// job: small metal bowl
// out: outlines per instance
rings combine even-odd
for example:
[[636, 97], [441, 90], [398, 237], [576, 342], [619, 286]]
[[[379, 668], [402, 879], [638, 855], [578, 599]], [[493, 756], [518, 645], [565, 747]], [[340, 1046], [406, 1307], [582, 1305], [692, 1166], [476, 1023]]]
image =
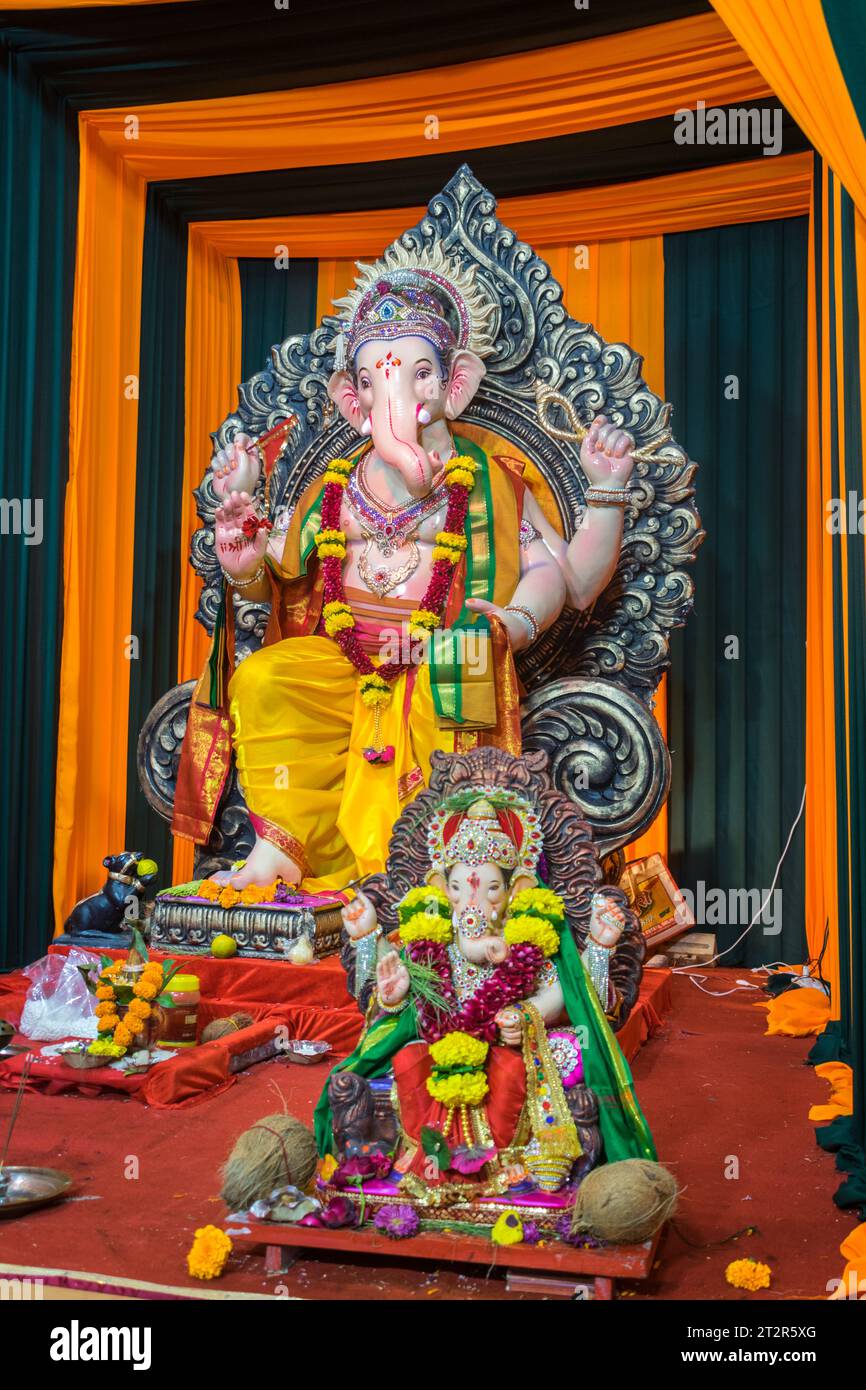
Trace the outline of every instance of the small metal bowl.
[[63, 1197], [72, 1184], [72, 1178], [66, 1173], [57, 1169], [26, 1166], [6, 1166], [0, 1174], [0, 1219], [15, 1217], [47, 1205]]
[[331, 1044], [326, 1042], [306, 1039], [288, 1041], [284, 1055], [289, 1062], [302, 1065], [310, 1065], [323, 1061], [332, 1051]]
[[110, 1061], [115, 1060], [110, 1057], [90, 1054], [85, 1051], [81, 1052], [70, 1052], [56, 1054], [64, 1065], [77, 1069], [89, 1069], [101, 1067], [105, 1067]]

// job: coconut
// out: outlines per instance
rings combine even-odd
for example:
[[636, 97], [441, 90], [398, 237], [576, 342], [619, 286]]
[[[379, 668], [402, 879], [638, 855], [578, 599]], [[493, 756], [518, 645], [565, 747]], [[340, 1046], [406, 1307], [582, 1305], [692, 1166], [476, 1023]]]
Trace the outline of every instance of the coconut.
[[203, 1029], [200, 1039], [201, 1044], [223, 1037], [247, 1027], [251, 1026], [254, 1021], [251, 1015], [243, 1011], [238, 1011], [228, 1016], [214, 1020]]
[[659, 1164], [641, 1159], [628, 1159], [600, 1166], [591, 1172], [581, 1182], [573, 1211], [572, 1230], [589, 1233], [601, 1240], [616, 1244], [635, 1244], [652, 1237], [674, 1213], [679, 1193], [678, 1182], [671, 1172]]
[[290, 1185], [303, 1190], [312, 1179], [317, 1167], [317, 1148], [312, 1131], [298, 1119], [286, 1112], [267, 1115], [239, 1136], [222, 1170], [222, 1197], [230, 1211], [246, 1211], [253, 1202], [267, 1198], [274, 1189]]

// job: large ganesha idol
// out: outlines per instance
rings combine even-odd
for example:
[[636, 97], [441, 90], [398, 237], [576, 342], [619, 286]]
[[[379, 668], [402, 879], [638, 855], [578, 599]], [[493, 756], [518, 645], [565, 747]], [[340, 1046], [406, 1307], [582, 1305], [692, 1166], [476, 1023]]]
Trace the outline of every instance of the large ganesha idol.
[[[362, 893], [344, 910], [355, 991], [367, 1004], [366, 1025], [356, 1050], [332, 1071], [316, 1111], [316, 1136], [326, 1181], [345, 1186], [345, 1175], [360, 1177], [365, 1201], [411, 1200], [426, 1206], [514, 1202], [555, 1215], [573, 1200], [574, 1187], [597, 1163], [629, 1158], [655, 1159], [654, 1143], [633, 1091], [629, 1069], [610, 1026], [623, 1004], [609, 964], [633, 918], [617, 890], [598, 888], [597, 862], [584, 825], [582, 837], [567, 827], [574, 857], [584, 861], [585, 941], [574, 928], [564, 896], [545, 885], [539, 871], [548, 872], [541, 819], [520, 789], [468, 782], [447, 795], [425, 824], [429, 872], [397, 902], [397, 935], [383, 935], [374, 903]], [[482, 752], [466, 759], [484, 769]], [[508, 759], [518, 769], [525, 759]]]
[[174, 832], [207, 843], [230, 770], [231, 741], [255, 840], [244, 866], [214, 876], [237, 890], [302, 881], [310, 892], [339, 888], [357, 876], [381, 870], [393, 825], [404, 805], [427, 783], [433, 751], [462, 752], [484, 744], [520, 753], [520, 688], [513, 659], [553, 626], [565, 606], [586, 610], [609, 582], [618, 562], [634, 457], [634, 438], [599, 412], [583, 439], [579, 459], [587, 481], [585, 519], [568, 542], [556, 531], [502, 443], [484, 447], [455, 427], [486, 376], [485, 358], [494, 351], [498, 306], [473, 267], [436, 244], [410, 249], [396, 242], [376, 265], [364, 267], [342, 307], [327, 394], [357, 439], [304, 489], [289, 520], [259, 513], [261, 442], [239, 432], [214, 460], [215, 550], [224, 582], [223, 612], [231, 614], [232, 597], [271, 604], [265, 643], [233, 669], [233, 624], [217, 620], [212, 659], [193, 697], [174, 803]]

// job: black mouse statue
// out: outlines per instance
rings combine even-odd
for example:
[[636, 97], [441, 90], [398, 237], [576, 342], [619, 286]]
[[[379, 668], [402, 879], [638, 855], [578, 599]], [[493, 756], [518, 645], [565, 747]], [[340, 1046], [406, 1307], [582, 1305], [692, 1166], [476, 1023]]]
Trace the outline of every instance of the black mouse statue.
[[120, 854], [106, 856], [102, 862], [108, 873], [104, 885], [98, 892], [76, 903], [64, 924], [64, 934], [77, 937], [89, 935], [120, 933], [128, 926], [136, 923], [145, 915], [144, 907], [155, 895], [159, 870], [156, 862], [137, 851], [127, 851]]

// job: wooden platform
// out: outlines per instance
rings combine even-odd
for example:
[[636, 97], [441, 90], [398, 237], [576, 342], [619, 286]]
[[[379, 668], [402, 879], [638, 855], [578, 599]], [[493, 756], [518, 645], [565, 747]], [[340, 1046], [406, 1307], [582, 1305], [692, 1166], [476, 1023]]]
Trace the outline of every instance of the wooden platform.
[[575, 1249], [557, 1240], [538, 1245], [497, 1246], [488, 1239], [459, 1233], [423, 1232], [409, 1239], [395, 1240], [370, 1229], [361, 1230], [306, 1227], [244, 1220], [242, 1235], [239, 1221], [222, 1223], [236, 1245], [265, 1246], [265, 1269], [270, 1276], [286, 1273], [302, 1251], [319, 1254], [331, 1252], [336, 1256], [368, 1256], [378, 1261], [407, 1260], [505, 1269], [508, 1291], [584, 1300], [612, 1300], [616, 1279], [640, 1280], [649, 1276], [661, 1233], [641, 1245], [607, 1247], [593, 1250]]

